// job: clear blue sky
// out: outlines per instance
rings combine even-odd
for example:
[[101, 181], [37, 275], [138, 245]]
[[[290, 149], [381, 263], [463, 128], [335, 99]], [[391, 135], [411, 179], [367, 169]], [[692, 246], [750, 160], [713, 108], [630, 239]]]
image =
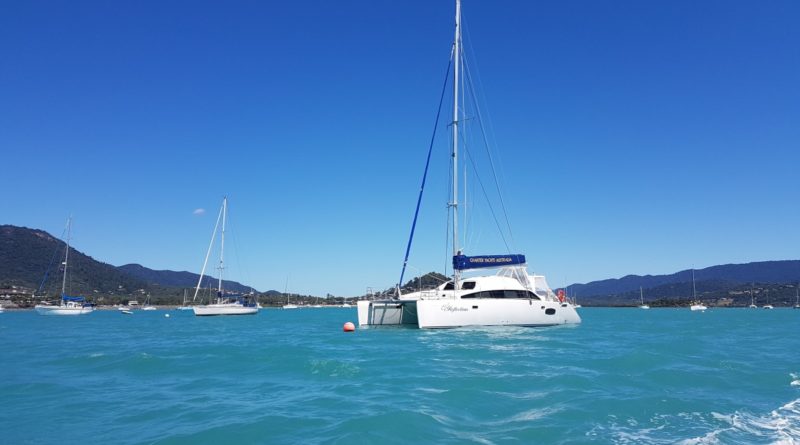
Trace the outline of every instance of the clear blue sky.
[[[6, 2], [0, 15], [0, 141], [2, 176], [0, 223], [40, 228], [59, 235], [68, 214], [75, 215], [74, 246], [99, 260], [118, 265], [134, 262], [156, 269], [199, 271], [222, 196], [229, 195], [235, 252], [229, 253], [231, 277], [262, 289], [282, 289], [288, 275], [292, 292], [351, 295], [392, 285], [398, 278], [452, 36], [452, 1], [309, 1], [301, 2]], [[797, 258], [800, 245], [800, 1], [528, 1], [506, 2], [464, 0], [463, 13], [472, 69], [480, 74], [485, 116], [491, 125], [501, 182], [515, 239], [514, 250], [527, 254], [532, 271], [547, 275], [552, 286], [636, 274], [657, 274], [714, 264]], [[444, 269], [447, 137], [438, 144], [408, 273]], [[469, 253], [505, 253], [477, 211], [468, 236]]]

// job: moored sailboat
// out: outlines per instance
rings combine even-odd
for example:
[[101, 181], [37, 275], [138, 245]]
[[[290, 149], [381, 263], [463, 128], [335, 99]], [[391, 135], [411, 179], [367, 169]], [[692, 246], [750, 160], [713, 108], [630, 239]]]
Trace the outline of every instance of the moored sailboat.
[[650, 306], [645, 304], [643, 298], [643, 291], [641, 285], [640, 288], [640, 299], [641, 303], [639, 307], [641, 309], [650, 309]]
[[696, 296], [695, 275], [694, 270], [692, 270], [692, 286], [693, 294], [692, 298], [694, 302], [691, 304], [690, 309], [692, 311], [704, 311], [708, 308], [703, 304], [697, 300]]
[[287, 275], [284, 294], [286, 295], [286, 304], [282, 306], [282, 309], [296, 309], [299, 307], [295, 304], [291, 304], [290, 301], [290, 295], [288, 292], [288, 281], [289, 279]]
[[154, 306], [150, 304], [150, 294], [148, 294], [143, 305], [142, 304], [141, 310], [146, 311], [154, 311], [158, 309]]
[[750, 291], [751, 299], [751, 303], [749, 306], [750, 309], [757, 309], [758, 307], [755, 303], [754, 290], [752, 285]]
[[774, 309], [774, 306], [770, 304], [769, 291], [770, 290], [766, 290], [766, 294], [767, 304], [763, 306], [763, 309], [767, 309], [769, 310]]
[[44, 302], [35, 306], [35, 310], [42, 315], [82, 315], [90, 313], [94, 311], [94, 305], [86, 301], [85, 297], [81, 296], [71, 296], [67, 294], [66, 287], [68, 268], [70, 246], [71, 226], [71, 216], [67, 223], [67, 236], [65, 242], [66, 247], [63, 264], [63, 271], [61, 293], [60, 303], [57, 305]]
[[218, 281], [217, 296], [214, 302], [204, 305], [199, 305], [193, 306], [193, 311], [196, 316], [235, 315], [245, 315], [256, 314], [258, 311], [258, 305], [239, 295], [226, 295], [223, 286], [224, 256], [224, 244], [227, 213], [227, 197], [225, 197], [218, 217], [200, 276], [195, 291], [193, 302], [197, 298], [208, 261], [209, 256], [213, 247], [216, 234], [221, 220], [222, 224], [218, 270], [219, 274]]
[[[459, 129], [462, 118], [459, 103], [459, 78], [462, 59], [461, 12], [461, 1], [455, 0], [455, 34], [452, 53], [453, 73], [453, 119], [450, 124], [452, 132], [452, 200], [448, 205], [452, 210], [452, 279], [431, 290], [420, 290], [403, 295], [400, 288], [402, 283], [417, 219], [416, 212], [395, 298], [387, 300], [362, 300], [357, 302], [359, 325], [410, 325], [422, 328], [450, 328], [466, 326], [545, 326], [580, 323], [581, 319], [573, 305], [563, 297], [559, 298], [548, 286], [544, 276], [528, 274], [525, 255], [517, 254], [466, 256], [459, 246], [458, 220], [459, 208]], [[490, 268], [499, 269], [495, 275], [467, 276], [468, 271]], [[427, 165], [420, 192], [420, 201], [423, 193], [427, 171]]]
[[187, 305], [187, 291], [188, 290], [184, 289], [184, 292], [182, 305], [175, 308], [177, 310], [185, 311], [189, 311], [193, 310], [192, 306]]

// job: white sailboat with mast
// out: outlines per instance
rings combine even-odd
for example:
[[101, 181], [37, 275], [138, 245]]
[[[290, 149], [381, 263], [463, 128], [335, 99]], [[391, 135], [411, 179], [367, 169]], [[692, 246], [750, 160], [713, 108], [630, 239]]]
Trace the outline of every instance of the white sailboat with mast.
[[[452, 201], [447, 205], [453, 210], [452, 225], [453, 271], [452, 279], [434, 289], [402, 294], [400, 290], [416, 223], [415, 216], [395, 299], [357, 302], [359, 324], [363, 326], [374, 325], [409, 325], [421, 328], [451, 328], [465, 326], [545, 326], [580, 323], [581, 319], [573, 305], [563, 297], [559, 298], [548, 286], [544, 276], [528, 274], [525, 256], [520, 254], [465, 256], [460, 248], [458, 220], [459, 216], [459, 131], [461, 120], [459, 103], [462, 51], [461, 0], [455, 0], [455, 34], [452, 53], [453, 69], [453, 117], [450, 123], [452, 134]], [[462, 272], [482, 268], [495, 268], [500, 270], [494, 275], [475, 276], [467, 277]], [[419, 199], [424, 188], [425, 181], [424, 176]]]
[[149, 293], [148, 293], [146, 297], [145, 301], [141, 308], [141, 310], [146, 311], [154, 311], [158, 309], [150, 303], [150, 299], [151, 297]]
[[255, 302], [251, 302], [239, 296], [233, 295], [226, 295], [223, 286], [224, 256], [224, 244], [227, 214], [227, 197], [225, 197], [218, 217], [200, 276], [194, 293], [193, 302], [197, 298], [210, 254], [214, 244], [215, 237], [221, 221], [222, 225], [220, 244], [219, 263], [218, 267], [219, 275], [218, 280], [217, 297], [214, 303], [193, 306], [193, 311], [196, 316], [235, 315], [246, 315], [255, 314], [259, 311]]
[[176, 310], [182, 310], [184, 311], [193, 310], [192, 306], [187, 305], [187, 291], [188, 290], [184, 289], [184, 292], [182, 305], [177, 307]]
[[699, 301], [698, 302], [696, 296], [695, 275], [694, 268], [692, 271], [692, 278], [693, 302], [690, 307], [690, 311], [704, 311], [708, 308]]
[[640, 299], [641, 303], [639, 307], [641, 309], [650, 309], [650, 306], [644, 303], [643, 296], [643, 291], [641, 285], [640, 288]]
[[769, 290], [765, 290], [766, 294], [767, 303], [764, 307], [763, 305], [763, 309], [774, 309], [774, 306], [770, 303]]
[[297, 305], [293, 304], [290, 303], [290, 295], [288, 292], [288, 283], [289, 279], [287, 275], [284, 294], [286, 295], [286, 304], [282, 306], [282, 309], [297, 309], [298, 307]]
[[86, 302], [85, 297], [81, 296], [71, 296], [66, 293], [66, 286], [68, 269], [71, 233], [71, 224], [72, 218], [69, 217], [67, 223], [67, 234], [65, 242], [66, 247], [63, 264], [63, 271], [60, 303], [58, 305], [47, 303], [43, 303], [35, 306], [35, 310], [42, 315], [82, 315], [90, 313], [94, 311], [94, 305]]

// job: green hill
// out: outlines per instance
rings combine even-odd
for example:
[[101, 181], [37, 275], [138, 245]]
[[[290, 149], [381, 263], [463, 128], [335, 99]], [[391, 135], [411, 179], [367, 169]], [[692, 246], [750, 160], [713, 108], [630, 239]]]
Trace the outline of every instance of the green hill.
[[[60, 293], [63, 270], [63, 262], [66, 244], [44, 231], [2, 224], [0, 228], [0, 289], [15, 286], [37, 289], [42, 285], [40, 293], [55, 297]], [[102, 294], [106, 295], [129, 294], [138, 289], [147, 288], [147, 283], [122, 272], [112, 265], [98, 261], [74, 249], [71, 249], [67, 279], [67, 292], [71, 294]], [[42, 282], [46, 275], [47, 279]]]
[[[187, 272], [157, 271], [138, 265], [128, 265], [117, 267], [97, 260], [71, 247], [67, 279], [67, 293], [74, 295], [80, 294], [102, 303], [113, 304], [136, 300], [142, 301], [150, 294], [152, 304], [176, 304], [182, 301], [184, 289], [196, 287], [200, 275]], [[23, 293], [29, 294], [35, 290], [37, 297], [53, 299], [60, 295], [63, 272], [63, 262], [66, 243], [44, 231], [10, 225], [0, 225], [0, 289], [23, 288]], [[239, 283], [225, 280], [226, 289], [244, 293], [250, 292], [252, 288]], [[213, 277], [204, 278], [204, 283], [216, 284]]]

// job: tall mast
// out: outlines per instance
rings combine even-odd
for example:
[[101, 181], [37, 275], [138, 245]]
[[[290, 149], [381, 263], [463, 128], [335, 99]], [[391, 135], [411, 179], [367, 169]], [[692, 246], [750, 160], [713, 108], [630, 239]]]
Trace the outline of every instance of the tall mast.
[[224, 207], [224, 202], [223, 207], [220, 208], [213, 232], [212, 231], [212, 236], [204, 261], [198, 281], [194, 294], [192, 301], [193, 303], [196, 301], [202, 281], [214, 243], [220, 221], [222, 217]]
[[695, 280], [695, 276], [694, 269], [692, 269], [692, 275], [693, 293], [693, 299], [696, 299], [696, 295]]
[[221, 235], [221, 243], [219, 265], [219, 284], [218, 286], [219, 298], [223, 298], [223, 281], [224, 259], [224, 243], [226, 222], [227, 204], [227, 197], [224, 197], [223, 204], [222, 228]]
[[62, 299], [66, 292], [66, 283], [68, 262], [68, 258], [70, 246], [71, 228], [71, 216], [69, 216], [67, 224], [67, 229], [66, 248], [64, 264], [64, 271], [62, 281], [62, 293]]
[[[461, 4], [460, 0], [456, 0], [455, 28], [454, 47], [454, 67], [453, 98], [454, 102], [453, 109], [452, 134], [453, 187], [452, 188], [453, 194], [451, 206], [453, 209], [453, 257], [458, 256], [460, 249], [459, 247], [458, 228], [458, 137], [459, 109], [458, 104], [460, 67], [461, 55]], [[457, 293], [459, 277], [459, 271], [454, 267], [453, 273], [454, 281], [454, 293]]]

